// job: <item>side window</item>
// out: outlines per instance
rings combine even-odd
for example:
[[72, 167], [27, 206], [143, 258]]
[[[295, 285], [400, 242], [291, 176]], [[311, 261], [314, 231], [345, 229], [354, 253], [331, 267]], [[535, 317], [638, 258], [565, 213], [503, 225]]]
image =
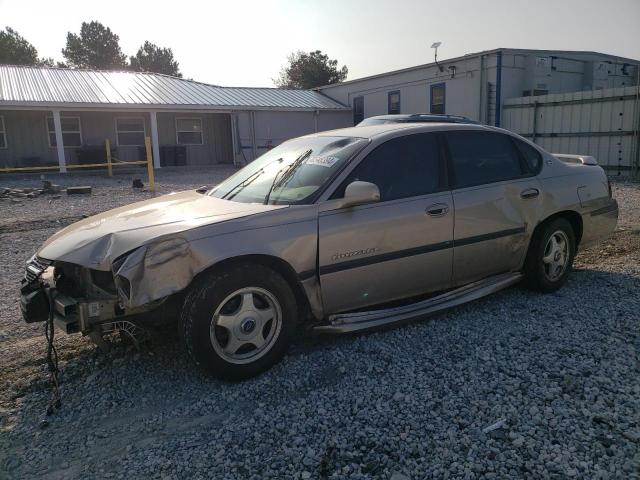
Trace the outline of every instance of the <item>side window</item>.
[[542, 166], [542, 155], [534, 148], [530, 145], [522, 141], [515, 139], [513, 139], [524, 159], [530, 172], [535, 174], [539, 173]]
[[353, 117], [354, 125], [358, 125], [364, 118], [364, 97], [360, 96], [353, 99]]
[[485, 184], [513, 179], [523, 176], [525, 172], [517, 151], [513, 143], [508, 136], [498, 133], [474, 131], [455, 131], [445, 133], [453, 166], [454, 185], [459, 188]]
[[437, 137], [433, 134], [417, 134], [396, 138], [388, 141], [379, 146], [360, 162], [334, 194], [331, 198], [342, 198], [347, 185], [354, 181], [364, 181], [374, 183], [379, 187], [382, 201], [386, 201], [428, 194], [437, 191], [444, 183], [444, 174]]

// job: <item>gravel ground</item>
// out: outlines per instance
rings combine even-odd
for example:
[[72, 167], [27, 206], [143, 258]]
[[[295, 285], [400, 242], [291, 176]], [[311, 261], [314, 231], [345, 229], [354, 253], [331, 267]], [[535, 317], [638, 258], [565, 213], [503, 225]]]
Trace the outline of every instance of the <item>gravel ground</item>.
[[[570, 282], [556, 294], [542, 295], [515, 287], [424, 321], [372, 334], [342, 337], [303, 337], [296, 341], [283, 362], [262, 376], [240, 383], [230, 384], [211, 379], [192, 367], [171, 328], [140, 351], [119, 342], [110, 354], [101, 354], [85, 337], [60, 335], [56, 340], [61, 357], [63, 406], [44, 429], [39, 427], [49, 396], [44, 363], [45, 344], [41, 325], [25, 325], [20, 318], [17, 289], [25, 261], [51, 233], [80, 217], [153, 195], [130, 190], [131, 176], [110, 178], [73, 175], [63, 179], [66, 183], [94, 185], [92, 197], [26, 199], [19, 203], [0, 200], [0, 337], [0, 478], [328, 478], [622, 478], [640, 477], [640, 294], [640, 185], [618, 182], [614, 190], [622, 208], [619, 229], [608, 242], [579, 254]], [[159, 192], [190, 188], [219, 181], [231, 170], [161, 172]], [[35, 176], [0, 181], [0, 186], [35, 186], [40, 182]], [[485, 434], [482, 429], [502, 420], [503, 426]]]

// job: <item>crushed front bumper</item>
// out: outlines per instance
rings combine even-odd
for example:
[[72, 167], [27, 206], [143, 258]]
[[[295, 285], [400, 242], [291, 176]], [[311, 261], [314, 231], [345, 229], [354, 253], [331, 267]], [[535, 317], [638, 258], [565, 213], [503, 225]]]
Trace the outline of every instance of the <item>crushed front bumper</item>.
[[40, 322], [48, 320], [50, 309], [50, 304], [45, 282], [41, 278], [43, 274], [51, 264], [53, 262], [34, 256], [26, 263], [25, 274], [21, 282], [21, 287], [20, 291], [21, 295], [20, 304], [22, 314], [24, 319], [28, 323]]
[[59, 293], [55, 290], [43, 286], [40, 288], [32, 289], [21, 294], [21, 308], [24, 320], [29, 323], [46, 321], [50, 314], [50, 306], [48, 294], [52, 296], [53, 318], [56, 328], [68, 334], [91, 331], [94, 325], [114, 320], [124, 315], [124, 311], [119, 305], [118, 301], [105, 299], [86, 301], [82, 299], [75, 299]]
[[87, 332], [91, 331], [94, 325], [114, 320], [125, 315], [125, 311], [121, 306], [117, 297], [107, 298], [76, 298], [63, 294], [57, 289], [52, 276], [46, 276], [47, 269], [53, 269], [53, 262], [34, 256], [29, 261], [26, 266], [25, 275], [22, 281], [20, 305], [23, 317], [26, 323], [45, 322], [52, 313], [56, 328], [67, 333]]
[[67, 333], [87, 332], [91, 330], [94, 325], [104, 323], [115, 319], [120, 316], [124, 316], [124, 310], [120, 308], [118, 301], [105, 299], [88, 301], [84, 301], [66, 296], [53, 291], [54, 322], [57, 328]]

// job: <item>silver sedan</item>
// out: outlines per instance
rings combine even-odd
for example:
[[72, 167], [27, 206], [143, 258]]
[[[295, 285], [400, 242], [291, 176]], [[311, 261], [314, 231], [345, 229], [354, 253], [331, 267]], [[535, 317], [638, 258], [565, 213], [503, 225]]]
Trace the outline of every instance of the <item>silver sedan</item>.
[[29, 262], [22, 288], [22, 308], [27, 321], [53, 321], [66, 332], [83, 332], [99, 342], [104, 332], [136, 326], [162, 318], [178, 322], [188, 352], [195, 362], [220, 377], [235, 379], [253, 376], [281, 359], [299, 324], [305, 323], [322, 332], [353, 332], [420, 317], [481, 297], [521, 281], [537, 291], [548, 292], [561, 288], [570, 273], [576, 249], [608, 236], [616, 226], [618, 209], [604, 171], [590, 158], [552, 155], [520, 137], [505, 130], [478, 125], [446, 123], [376, 125], [324, 132], [290, 140], [271, 150], [208, 192], [192, 191], [172, 194], [109, 211], [74, 224], [53, 235]]

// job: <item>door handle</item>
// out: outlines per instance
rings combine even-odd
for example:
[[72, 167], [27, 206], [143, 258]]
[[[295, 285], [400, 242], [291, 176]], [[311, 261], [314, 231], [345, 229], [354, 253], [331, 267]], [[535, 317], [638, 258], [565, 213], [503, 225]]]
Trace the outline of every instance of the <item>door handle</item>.
[[522, 199], [526, 199], [538, 197], [539, 193], [540, 193], [538, 189], [536, 188], [530, 188], [523, 190], [520, 195]]
[[434, 204], [428, 207], [427, 206], [426, 213], [429, 215], [433, 217], [438, 217], [443, 216], [447, 214], [449, 210], [449, 206], [447, 204], [439, 203], [438, 204]]

